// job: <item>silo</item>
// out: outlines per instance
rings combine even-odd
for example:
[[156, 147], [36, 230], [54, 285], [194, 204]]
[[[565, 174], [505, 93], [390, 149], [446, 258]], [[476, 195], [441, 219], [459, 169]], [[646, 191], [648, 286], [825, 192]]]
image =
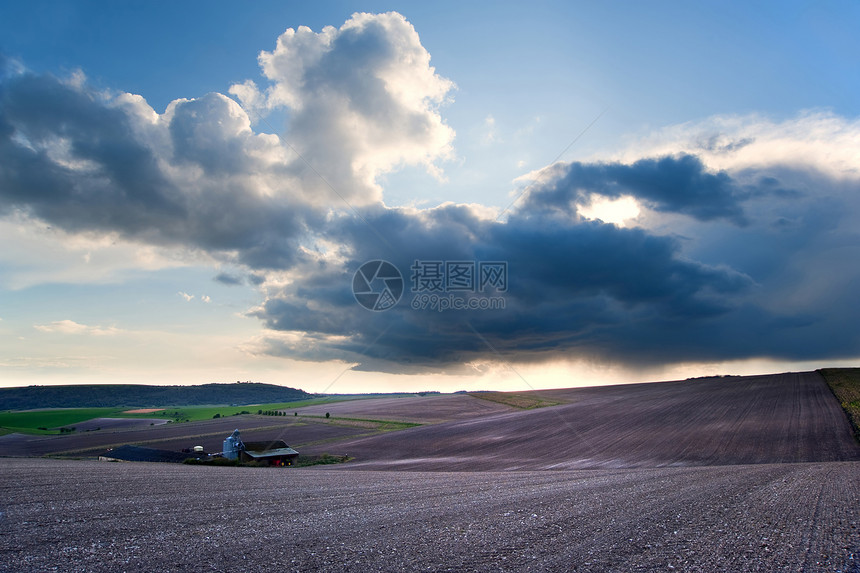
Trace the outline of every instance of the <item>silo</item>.
[[223, 445], [223, 455], [225, 458], [233, 460], [238, 458], [238, 453], [243, 444], [239, 435], [239, 431], [237, 428], [229, 437], [224, 440]]

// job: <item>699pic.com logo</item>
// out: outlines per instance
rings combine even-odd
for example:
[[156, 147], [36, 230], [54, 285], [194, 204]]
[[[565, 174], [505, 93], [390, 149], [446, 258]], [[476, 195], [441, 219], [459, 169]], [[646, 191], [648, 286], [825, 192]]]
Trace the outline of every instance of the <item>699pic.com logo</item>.
[[357, 270], [353, 278], [352, 290], [356, 301], [363, 307], [372, 311], [385, 311], [396, 305], [402, 297], [404, 289], [404, 280], [399, 270], [392, 264], [383, 260], [373, 260], [365, 263]]
[[[458, 311], [489, 310], [504, 310], [506, 301], [502, 295], [508, 291], [508, 261], [430, 260], [416, 260], [410, 267], [412, 300], [410, 306], [413, 310]], [[398, 304], [405, 291], [404, 279], [398, 268], [390, 262], [382, 260], [371, 260], [360, 266], [353, 276], [352, 288], [355, 299], [365, 309], [377, 312], [388, 310]]]

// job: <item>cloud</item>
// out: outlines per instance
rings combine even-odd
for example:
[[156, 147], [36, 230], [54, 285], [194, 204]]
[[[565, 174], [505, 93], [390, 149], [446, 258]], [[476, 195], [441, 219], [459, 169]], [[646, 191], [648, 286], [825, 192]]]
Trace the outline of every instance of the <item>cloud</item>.
[[454, 132], [442, 119], [438, 108], [449, 100], [454, 83], [436, 73], [414, 27], [401, 14], [391, 12], [384, 14], [356, 13], [338, 29], [328, 26], [317, 34], [305, 26], [286, 30], [278, 39], [274, 51], [260, 53], [259, 62], [270, 85], [263, 95], [252, 81], [234, 85], [230, 90], [249, 110], [262, 110], [264, 99], [268, 108], [287, 107], [290, 112], [288, 139], [309, 163], [348, 201], [362, 203], [381, 200], [381, 190], [375, 182], [378, 176], [404, 165], [422, 165], [432, 174], [442, 177], [437, 161], [452, 158]]
[[[37, 76], [24, 73], [5, 81], [0, 90], [0, 152], [4, 160], [0, 173], [0, 213], [42, 220], [69, 232], [115, 233], [122, 239], [158, 245], [207, 250], [224, 258], [251, 263], [266, 260], [272, 266], [289, 265], [296, 252], [293, 242], [307, 220], [317, 215], [282, 168], [283, 150], [274, 136], [250, 134], [242, 108], [227, 98], [214, 93], [199, 100], [173, 102], [162, 116], [157, 115], [140, 97], [124, 95], [105, 101], [90, 91], [65, 84], [49, 76]], [[232, 170], [228, 175], [219, 166]]]
[[[6, 63], [0, 87], [0, 215], [28, 217], [55, 225], [68, 232], [116, 233], [121, 239], [157, 245], [204, 250], [220, 260], [258, 269], [286, 269], [302, 262], [305, 237], [318, 229], [332, 207], [340, 209], [380, 202], [381, 194], [375, 178], [402, 165], [420, 165], [440, 175], [436, 161], [449, 157], [454, 134], [437, 111], [454, 85], [435, 73], [413, 27], [401, 15], [392, 13], [380, 15], [357, 14], [339, 30], [329, 28], [317, 35], [305, 28], [283, 33], [274, 52], [261, 54], [260, 63], [272, 83], [267, 106], [291, 106], [289, 130], [282, 141], [275, 135], [253, 132], [247, 111], [229, 97], [218, 93], [174, 101], [159, 115], [141, 97], [133, 94], [106, 95], [89, 88], [81, 76], [74, 83], [28, 72]], [[231, 90], [249, 102], [247, 89]]]
[[711, 170], [730, 170], [735, 173], [742, 173], [748, 169], [755, 171], [770, 170], [779, 166], [797, 168], [801, 171], [823, 172], [833, 180], [856, 180], [860, 173], [857, 161], [857, 134], [860, 129], [860, 118], [846, 118], [825, 110], [804, 110], [794, 117], [778, 120], [758, 114], [714, 116], [703, 120], [669, 126], [632, 140], [631, 144], [612, 154], [611, 159], [627, 163], [646, 155], [657, 156], [683, 153], [695, 155]]
[[[432, 209], [376, 209], [363, 212], [364, 220], [335, 220], [328, 233], [343, 245], [342, 264], [301, 268], [293, 281], [266, 285], [267, 300], [251, 314], [263, 320], [270, 332], [257, 340], [257, 352], [314, 360], [341, 359], [357, 364], [355, 369], [400, 372], [442, 371], [461, 374], [477, 363], [508, 361], [518, 363], [582, 360], [645, 367], [692, 362], [766, 358], [785, 360], [840, 359], [856, 355], [860, 337], [850, 325], [860, 318], [854, 299], [860, 271], [853, 263], [860, 254], [860, 245], [852, 221], [860, 216], [859, 179], [825, 162], [792, 163], [791, 156], [752, 167], [745, 160], [740, 168], [731, 168], [731, 156], [750, 152], [751, 143], [724, 147], [725, 170], [708, 167], [709, 156], [679, 152], [629, 160], [599, 160], [547, 166], [540, 182], [503, 222], [474, 206], [445, 205]], [[356, 304], [349, 293], [353, 273], [365, 260], [386, 259], [397, 266], [408, 283], [413, 261], [507, 261], [511, 280], [503, 309], [437, 312], [412, 308], [409, 290], [398, 305], [383, 313], [370, 313]], [[626, 229], [585, 218], [583, 206], [594, 197], [633, 198], [649, 210]], [[726, 132], [727, 141], [743, 140]], [[676, 150], [688, 149], [679, 141]]]
[[[860, 215], [857, 163], [860, 122], [825, 114], [804, 114], [781, 123], [748, 116], [673, 127], [611, 155], [545, 166], [529, 192], [501, 220], [486, 206], [445, 204], [431, 208], [386, 208], [378, 176], [406, 165], [416, 165], [437, 173], [451, 153], [454, 133], [440, 115], [454, 84], [437, 74], [413, 27], [397, 13], [379, 15], [357, 14], [339, 28], [287, 30], [259, 59], [266, 86], [247, 81], [229, 90], [241, 103], [217, 93], [173, 101], [161, 115], [135, 94], [103, 94], [88, 87], [82, 74], [70, 83], [7, 64], [0, 81], [0, 214], [8, 221], [38, 221], [72, 235], [110, 237], [146, 247], [196, 253], [215, 268], [237, 269], [214, 276], [221, 284], [246, 284], [261, 291], [262, 303], [248, 312], [266, 328], [245, 350], [249, 352], [313, 361], [337, 361], [363, 370], [468, 372], [489, 363], [608, 362], [633, 366], [758, 358], [824, 359], [856, 356], [860, 334], [856, 334], [860, 244], [854, 223]], [[488, 296], [504, 299], [504, 308], [449, 311], [413, 308], [412, 269], [415, 261], [506, 262], [510, 279], [504, 292], [456, 292], [469, 301]], [[360, 307], [352, 293], [353, 276], [364, 261], [387, 259], [401, 271], [408, 287], [403, 300], [389, 311], [374, 313]], [[640, 211], [621, 226], [588, 218], [599, 201], [625, 201]], [[254, 131], [264, 113], [284, 109], [289, 120], [283, 138]], [[42, 332], [95, 333], [99, 328], [64, 321], [37, 326]]]
[[155, 271], [195, 265], [212, 265], [212, 257], [199, 250], [179, 250], [162, 246], [137, 243], [125, 240], [115, 233], [80, 232], [74, 233], [22, 216], [0, 217], [0, 244], [17, 246], [0, 250], [0, 286], [15, 290], [48, 283], [67, 284], [120, 283], [143, 271]]
[[195, 295], [192, 295], [181, 291], [177, 293], [177, 294], [183, 298], [186, 302], [189, 302], [195, 298]]
[[[561, 222], [541, 216], [517, 216], [504, 223], [485, 218], [468, 206], [448, 205], [418, 213], [386, 209], [364, 218], [398, 248], [395, 252], [383, 251], [374, 235], [363, 229], [364, 221], [340, 221], [338, 227], [345, 243], [354, 246], [353, 259], [343, 266], [308, 269], [301, 279], [272, 288], [266, 302], [254, 312], [271, 330], [306, 334], [298, 345], [273, 336], [271, 352], [294, 356], [305, 353], [314, 359], [337, 358], [360, 362], [362, 366], [396, 371], [419, 368], [459, 369], [466, 363], [487, 358], [532, 362], [586, 349], [590, 355], [615, 356], [612, 339], [614, 331], [638, 327], [645, 338], [652, 322], [666, 321], [680, 325], [706, 322], [734, 310], [736, 297], [752, 289], [754, 280], [740, 272], [683, 259], [680, 240], [595, 222]], [[408, 292], [400, 305], [383, 313], [370, 313], [355, 303], [350, 289], [353, 274], [362, 261], [383, 258], [395, 264], [409, 283], [413, 261], [504, 261], [508, 264], [510, 287], [505, 293], [454, 293], [466, 297], [504, 297], [504, 309], [446, 312], [413, 309], [410, 302], [421, 294]]]
[[35, 329], [41, 332], [79, 335], [108, 336], [119, 334], [122, 331], [114, 327], [90, 326], [78, 323], [71, 320], [61, 320], [42, 325], [34, 325]]
[[244, 284], [244, 279], [240, 276], [233, 274], [225, 272], [219, 272], [214, 278], [214, 280], [228, 286], [235, 286]]
[[687, 154], [639, 159], [631, 164], [613, 163], [584, 163], [556, 164], [550, 167], [549, 182], [537, 185], [527, 196], [524, 211], [555, 210], [575, 215], [577, 204], [589, 202], [589, 196], [594, 194], [611, 199], [629, 196], [643, 201], [656, 211], [682, 213], [703, 221], [723, 218], [741, 225], [745, 223], [741, 205], [749, 191], [745, 190], [724, 171], [713, 173], [708, 171], [698, 157]]

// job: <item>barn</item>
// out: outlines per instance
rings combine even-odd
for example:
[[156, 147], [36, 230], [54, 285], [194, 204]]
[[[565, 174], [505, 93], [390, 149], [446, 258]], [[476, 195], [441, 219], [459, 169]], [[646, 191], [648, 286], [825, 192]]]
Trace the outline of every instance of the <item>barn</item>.
[[289, 466], [294, 464], [299, 455], [297, 451], [291, 448], [283, 440], [274, 440], [262, 442], [244, 442], [241, 438], [238, 428], [223, 442], [223, 456], [228, 459], [237, 459], [241, 462], [263, 462], [273, 466]]
[[265, 462], [269, 465], [280, 466], [289, 466], [293, 465], [298, 457], [299, 453], [281, 440], [276, 440], [271, 442], [245, 442], [245, 449], [239, 452], [239, 459], [244, 462], [253, 461]]

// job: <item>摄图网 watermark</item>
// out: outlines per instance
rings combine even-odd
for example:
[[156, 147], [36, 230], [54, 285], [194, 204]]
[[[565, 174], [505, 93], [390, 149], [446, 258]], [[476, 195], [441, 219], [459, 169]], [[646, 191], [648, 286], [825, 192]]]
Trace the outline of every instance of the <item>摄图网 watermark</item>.
[[[499, 295], [508, 292], [508, 265], [506, 261], [475, 261], [415, 260], [410, 267], [410, 290], [413, 296], [410, 305], [413, 310], [434, 310], [441, 312], [448, 310], [499, 310], [505, 308], [505, 297]], [[402, 299], [405, 289], [405, 281], [399, 269], [392, 263], [382, 260], [373, 260], [362, 264], [354, 274], [352, 288], [356, 301], [367, 310], [384, 311], [394, 307]]]

